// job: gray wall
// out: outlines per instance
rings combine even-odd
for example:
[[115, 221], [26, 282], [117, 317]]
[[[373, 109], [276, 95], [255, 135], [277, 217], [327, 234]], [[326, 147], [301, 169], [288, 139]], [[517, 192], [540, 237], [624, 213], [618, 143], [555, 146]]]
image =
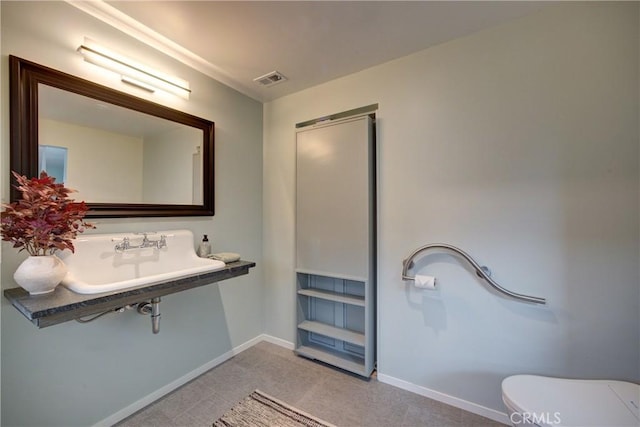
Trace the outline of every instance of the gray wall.
[[[265, 104], [264, 169], [264, 252], [268, 334], [293, 341], [294, 183], [294, 124], [377, 102], [379, 147], [378, 378], [504, 420], [500, 391], [501, 380], [510, 374], [529, 373], [574, 377], [639, 380], [639, 254], [638, 3], [573, 3], [553, 5], [525, 17]], [[431, 241], [456, 244], [492, 268], [495, 280], [512, 290], [548, 298], [548, 307], [531, 306], [495, 295], [458, 258], [434, 253], [420, 263], [421, 273], [437, 276], [439, 291], [418, 290], [400, 280], [401, 261], [413, 249]]]
[[[84, 62], [75, 50], [88, 36], [143, 62], [190, 81], [193, 92], [190, 101], [170, 97], [158, 102], [216, 122], [216, 216], [203, 218], [127, 219], [99, 220], [95, 232], [135, 231], [180, 228], [190, 228], [199, 239], [204, 232], [210, 235], [214, 251], [238, 251], [246, 259], [257, 261], [258, 266], [246, 276], [165, 297], [161, 305], [162, 318], [160, 335], [152, 335], [149, 318], [130, 313], [107, 316], [87, 325], [71, 322], [39, 330], [2, 299], [1, 315], [2, 349], [2, 426], [85, 426], [97, 423], [261, 334], [263, 330], [261, 239], [262, 205], [262, 105], [155, 51], [62, 2], [1, 2], [2, 82], [1, 172], [3, 202], [7, 201], [9, 168], [8, 55], [11, 54], [154, 100], [154, 97], [108, 80], [108, 76], [96, 72], [97, 68]], [[2, 243], [2, 288], [16, 287], [11, 275], [24, 256]]]

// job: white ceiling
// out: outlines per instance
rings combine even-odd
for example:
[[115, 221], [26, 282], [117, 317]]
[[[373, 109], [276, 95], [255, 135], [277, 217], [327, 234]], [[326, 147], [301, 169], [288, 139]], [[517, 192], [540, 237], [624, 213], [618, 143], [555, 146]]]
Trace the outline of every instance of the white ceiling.
[[[129, 29], [132, 22], [162, 42], [154, 46], [167, 46], [167, 40], [172, 47], [162, 51], [179, 53], [177, 58], [210, 76], [258, 100], [269, 101], [427, 48], [524, 15], [545, 6], [545, 2], [419, 1], [402, 2], [398, 1], [254, 1], [107, 1], [102, 7], [117, 11], [120, 20], [126, 19]], [[260, 87], [253, 79], [275, 70], [279, 71], [290, 80], [270, 87]]]

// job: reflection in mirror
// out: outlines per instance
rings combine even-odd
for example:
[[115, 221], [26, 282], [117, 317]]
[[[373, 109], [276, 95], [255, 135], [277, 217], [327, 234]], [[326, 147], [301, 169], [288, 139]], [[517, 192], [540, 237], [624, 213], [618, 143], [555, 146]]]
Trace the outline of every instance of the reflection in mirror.
[[38, 152], [39, 154], [39, 171], [44, 171], [51, 177], [55, 178], [56, 183], [64, 184], [68, 180], [66, 179], [67, 163], [67, 148], [58, 146], [40, 144]]
[[[88, 217], [214, 216], [214, 122], [152, 102], [10, 55], [9, 59], [10, 99], [11, 170], [29, 177], [38, 176], [43, 169], [56, 176], [57, 180], [79, 191], [73, 198], [86, 201], [89, 208]], [[20, 195], [16, 188], [11, 188], [11, 201], [17, 200]]]
[[[198, 129], [55, 88], [41, 83], [38, 88], [39, 97], [38, 108], [40, 163], [49, 174], [55, 176], [60, 182], [60, 161], [52, 163], [49, 159], [53, 147], [58, 147], [59, 156], [66, 150], [67, 166], [65, 185], [76, 190], [75, 198], [88, 202], [113, 203], [138, 203], [203, 205], [201, 169], [202, 131]], [[44, 146], [52, 148], [43, 151]]]

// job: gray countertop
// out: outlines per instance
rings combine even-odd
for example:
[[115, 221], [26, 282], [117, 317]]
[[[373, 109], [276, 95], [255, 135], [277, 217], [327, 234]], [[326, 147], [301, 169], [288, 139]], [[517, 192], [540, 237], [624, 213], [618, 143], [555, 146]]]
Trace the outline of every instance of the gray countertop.
[[4, 294], [14, 307], [33, 323], [40, 328], [57, 324], [85, 316], [119, 308], [131, 304], [209, 284], [239, 276], [248, 274], [250, 268], [255, 267], [256, 263], [243, 260], [227, 264], [225, 268], [218, 271], [190, 276], [146, 286], [120, 291], [95, 294], [79, 294], [69, 290], [60, 284], [53, 292], [42, 295], [31, 295], [22, 288], [13, 288], [5, 290]]

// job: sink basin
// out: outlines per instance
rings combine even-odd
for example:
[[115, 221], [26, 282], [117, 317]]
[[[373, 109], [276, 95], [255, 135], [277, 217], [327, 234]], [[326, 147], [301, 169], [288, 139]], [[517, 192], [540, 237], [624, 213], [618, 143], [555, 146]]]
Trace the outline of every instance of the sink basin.
[[84, 235], [74, 241], [75, 253], [66, 250], [58, 254], [68, 268], [68, 272], [61, 282], [62, 285], [77, 293], [90, 294], [125, 290], [219, 270], [225, 268], [225, 263], [221, 261], [197, 257], [194, 248], [194, 236], [190, 230], [168, 230], [146, 234], [151, 242], [160, 240], [162, 235], [166, 236], [166, 247], [133, 248], [117, 251], [115, 247], [127, 237], [131, 247], [140, 245], [144, 239], [142, 235], [130, 233]]

